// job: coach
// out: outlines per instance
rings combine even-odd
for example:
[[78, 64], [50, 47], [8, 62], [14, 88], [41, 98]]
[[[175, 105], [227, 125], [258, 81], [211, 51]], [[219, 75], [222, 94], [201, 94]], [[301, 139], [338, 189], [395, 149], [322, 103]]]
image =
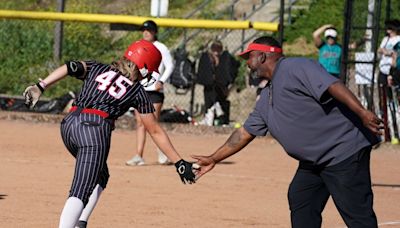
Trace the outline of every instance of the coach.
[[299, 228], [308, 228], [321, 227], [322, 221], [322, 211], [331, 195], [340, 214], [348, 227], [353, 228], [357, 227], [368, 228], [377, 227], [377, 220], [373, 208], [373, 194], [371, 186], [370, 167], [370, 157], [371, 147], [377, 143], [382, 121], [373, 113], [365, 109], [351, 92], [335, 77], [327, 73], [322, 66], [313, 60], [302, 58], [284, 58], [281, 46], [273, 37], [264, 36], [254, 40], [240, 56], [247, 60], [248, 67], [260, 77], [268, 79], [269, 83], [262, 91], [254, 109], [242, 127], [233, 132], [226, 142], [212, 154], [208, 156], [193, 155], [201, 167], [197, 175], [198, 179], [213, 168], [215, 164], [238, 152], [257, 136], [264, 136], [269, 132], [283, 147], [288, 154], [299, 161], [298, 169], [289, 187], [288, 194], [292, 227]]

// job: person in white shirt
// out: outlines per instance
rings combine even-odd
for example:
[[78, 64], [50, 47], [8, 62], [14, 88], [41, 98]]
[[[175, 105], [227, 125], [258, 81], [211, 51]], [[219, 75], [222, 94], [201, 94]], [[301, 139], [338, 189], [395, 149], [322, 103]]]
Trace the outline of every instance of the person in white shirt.
[[394, 47], [400, 40], [399, 32], [400, 26], [400, 21], [395, 19], [396, 20], [389, 20], [385, 21], [386, 36], [382, 40], [379, 48], [378, 53], [380, 57], [379, 68], [378, 83], [379, 103], [381, 118], [384, 119], [385, 137], [385, 141], [390, 141], [390, 131], [388, 125], [387, 101], [393, 99], [393, 95], [390, 86], [388, 86], [388, 75], [390, 74], [390, 70], [392, 61], [392, 56], [394, 51]]
[[386, 78], [382, 78], [382, 81], [378, 81], [383, 84], [387, 84], [387, 74], [389, 76], [392, 59], [393, 49], [393, 47], [400, 41], [400, 37], [398, 33], [398, 27], [400, 23], [400, 21], [398, 20], [390, 20], [385, 22], [386, 34], [386, 35], [382, 40], [380, 46], [378, 50], [378, 55], [379, 53], [381, 57], [380, 59], [379, 66], [380, 74], [381, 74], [386, 77]]
[[[141, 31], [143, 32], [143, 39], [152, 42], [157, 48], [161, 52], [162, 58], [161, 63], [158, 70], [160, 74], [153, 73], [151, 80], [146, 79], [141, 81], [142, 85], [144, 86], [147, 93], [154, 106], [155, 110], [155, 115], [158, 121], [164, 100], [164, 92], [163, 90], [164, 84], [172, 74], [174, 67], [173, 59], [169, 50], [167, 46], [159, 41], [158, 41], [157, 37], [158, 27], [156, 23], [151, 20], [146, 20], [141, 27]], [[126, 165], [134, 166], [135, 165], [144, 165], [145, 163], [143, 158], [144, 148], [146, 140], [146, 130], [141, 120], [139, 113], [134, 109], [136, 119], [137, 129], [137, 147], [136, 151], [134, 155], [130, 160], [126, 161]], [[171, 164], [168, 159], [160, 149], [157, 149], [158, 157], [158, 164]]]

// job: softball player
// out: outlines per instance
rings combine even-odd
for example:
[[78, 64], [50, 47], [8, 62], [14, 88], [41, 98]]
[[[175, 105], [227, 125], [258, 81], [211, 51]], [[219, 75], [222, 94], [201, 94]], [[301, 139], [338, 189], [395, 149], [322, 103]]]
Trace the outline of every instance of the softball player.
[[161, 60], [161, 55], [157, 48], [150, 42], [141, 40], [131, 44], [126, 51], [123, 58], [111, 65], [104, 64], [93, 61], [70, 61], [58, 68], [43, 80], [26, 88], [23, 94], [29, 107], [33, 108], [46, 88], [69, 75], [83, 81], [81, 92], [74, 102], [70, 112], [61, 122], [61, 136], [66, 147], [76, 159], [75, 171], [69, 195], [61, 214], [59, 228], [86, 227], [87, 221], [109, 179], [108, 167], [106, 163], [110, 147], [111, 135], [114, 125], [114, 121], [131, 107], [135, 108], [140, 114], [143, 123], [155, 142], [175, 165], [183, 183], [194, 183], [195, 176], [192, 170], [192, 164], [183, 160], [174, 148], [165, 132], [158, 123], [153, 113], [154, 108], [139, 80], [147, 77], [150, 85], [153, 81], [151, 74], [157, 70]]
[[[157, 48], [160, 51], [162, 58], [161, 62], [158, 68], [160, 75], [157, 75], [156, 80], [153, 84], [145, 87], [146, 92], [153, 104], [155, 109], [154, 113], [158, 121], [159, 119], [165, 96], [164, 95], [164, 84], [169, 78], [173, 71], [174, 67], [173, 59], [167, 46], [159, 41], [158, 41], [157, 37], [158, 27], [156, 23], [152, 20], [148, 20], [143, 23], [141, 29], [143, 32], [143, 39], [152, 42]], [[137, 146], [135, 155], [131, 159], [126, 162], [126, 164], [131, 166], [136, 165], [144, 165], [145, 163], [143, 158], [144, 148], [146, 140], [146, 130], [141, 120], [140, 115], [138, 111], [134, 111], [136, 122], [136, 130]], [[164, 153], [157, 147], [158, 161], [159, 164], [168, 164], [170, 163]], [[147, 80], [142, 80], [142, 84], [148, 84]]]

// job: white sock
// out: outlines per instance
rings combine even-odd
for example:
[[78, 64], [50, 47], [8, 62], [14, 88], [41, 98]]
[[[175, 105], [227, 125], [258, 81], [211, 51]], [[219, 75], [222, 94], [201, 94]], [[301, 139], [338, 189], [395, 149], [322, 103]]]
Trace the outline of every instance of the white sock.
[[60, 218], [59, 228], [74, 228], [78, 220], [78, 219], [82, 212], [84, 205], [83, 207], [83, 203], [79, 198], [73, 197], [69, 197], [66, 202], [62, 212]]
[[103, 190], [103, 188], [98, 184], [97, 184], [92, 193], [89, 199], [88, 203], [83, 210], [80, 216], [79, 221], [85, 221], [87, 222], [97, 203]]

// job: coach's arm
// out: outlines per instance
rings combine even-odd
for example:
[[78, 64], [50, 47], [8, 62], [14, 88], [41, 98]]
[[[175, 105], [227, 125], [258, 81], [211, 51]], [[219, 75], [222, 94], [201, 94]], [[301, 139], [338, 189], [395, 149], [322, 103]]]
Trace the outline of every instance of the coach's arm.
[[200, 178], [203, 175], [213, 169], [216, 164], [217, 163], [233, 155], [238, 152], [250, 143], [255, 137], [248, 132], [242, 127], [233, 132], [224, 144], [220, 147], [212, 154], [208, 156], [192, 155], [193, 158], [197, 160], [196, 164], [200, 165], [201, 168], [196, 172], [196, 179]]
[[382, 125], [383, 121], [374, 113], [364, 108], [360, 102], [355, 96], [343, 83], [338, 81], [338, 82], [334, 83], [328, 87], [328, 91], [330, 95], [340, 102], [346, 105], [348, 108], [359, 116], [365, 126], [375, 134], [382, 135], [381, 128], [382, 130]]

